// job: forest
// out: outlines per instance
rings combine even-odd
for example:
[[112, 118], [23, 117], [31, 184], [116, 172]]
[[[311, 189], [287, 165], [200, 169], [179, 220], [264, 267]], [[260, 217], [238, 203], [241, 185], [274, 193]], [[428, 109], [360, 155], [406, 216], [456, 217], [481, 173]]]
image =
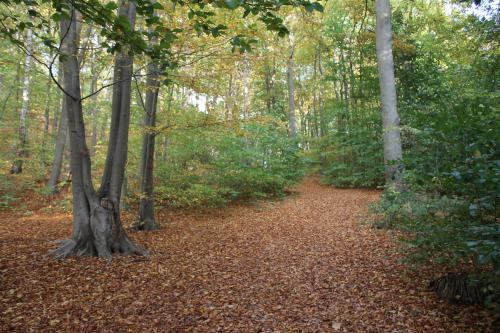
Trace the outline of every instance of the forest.
[[0, 0], [0, 141], [0, 256], [0, 332], [497, 332], [500, 325], [500, 102], [500, 0]]

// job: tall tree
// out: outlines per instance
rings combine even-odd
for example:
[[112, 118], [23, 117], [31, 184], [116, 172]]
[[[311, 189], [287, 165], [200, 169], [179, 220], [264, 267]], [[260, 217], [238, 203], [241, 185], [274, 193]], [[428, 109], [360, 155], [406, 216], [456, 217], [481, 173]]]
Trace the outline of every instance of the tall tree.
[[[91, 56], [91, 73], [92, 77], [91, 82], [91, 94], [93, 94], [91, 98], [91, 108], [90, 112], [92, 120], [91, 146], [90, 149], [92, 157], [95, 153], [97, 142], [97, 99], [98, 95], [96, 89], [97, 91], [98, 72], [96, 66], [96, 49], [92, 43]], [[99, 43], [99, 39], [97, 36], [97, 40]]]
[[[139, 210], [139, 221], [136, 225], [136, 229], [151, 231], [159, 228], [159, 224], [155, 221], [154, 210], [154, 186], [153, 181], [154, 174], [155, 142], [156, 135], [153, 131], [156, 123], [156, 115], [158, 98], [160, 85], [159, 74], [159, 67], [157, 62], [151, 61], [148, 65], [147, 69], [146, 92], [146, 100], [144, 120], [144, 129], [142, 149], [141, 176], [141, 182], [140, 186], [141, 196]], [[153, 38], [151, 42], [154, 44], [156, 43], [156, 38]], [[153, 4], [157, 0], [152, 0]]]
[[[66, 105], [63, 98], [60, 109], [61, 109], [58, 129], [56, 139], [54, 154], [50, 176], [47, 187], [52, 194], [57, 193], [57, 185], [61, 173], [65, 147], [67, 138], [67, 116]], [[62, 71], [59, 75], [59, 81], [63, 82], [62, 77], [63, 79]]]
[[290, 135], [294, 138], [297, 134], [297, 126], [295, 104], [295, 77], [294, 60], [295, 46], [292, 40], [292, 38], [290, 35], [289, 45], [290, 45], [289, 49], [289, 53], [287, 67], [287, 81], [288, 85], [289, 107], [289, 127]]
[[401, 136], [399, 124], [400, 120], [397, 109], [397, 103], [392, 46], [391, 10], [389, 0], [376, 0], [376, 49], [378, 65], [382, 110], [382, 114], [384, 134], [384, 152], [385, 176], [386, 186], [391, 187], [399, 191], [404, 189]]
[[[59, 115], [58, 127], [51, 170], [49, 179], [47, 186], [49, 193], [54, 194], [58, 192], [57, 187], [62, 169], [66, 146], [66, 143], [68, 139], [67, 112], [64, 96], [61, 99], [61, 105]], [[77, 43], [79, 43], [82, 28], [81, 19], [81, 14], [77, 11], [75, 12], [76, 18], [76, 29]], [[64, 73], [62, 61], [60, 61], [59, 64], [58, 75], [58, 79], [60, 82], [64, 82]], [[79, 62], [79, 69], [81, 59], [83, 59], [83, 50], [81, 50], [80, 56], [76, 58]]]
[[[90, 154], [87, 147], [82, 107], [78, 58], [77, 55], [79, 35], [76, 19], [76, 10], [68, 3], [70, 9], [69, 18], [61, 19], [61, 49], [65, 56], [63, 62], [64, 94], [64, 102], [66, 104], [70, 139], [73, 203], [73, 231], [72, 238], [62, 242], [60, 247], [52, 251], [55, 256], [62, 257], [75, 254], [80, 255], [96, 255], [110, 260], [113, 252], [128, 254], [145, 254], [145, 251], [136, 246], [127, 236], [121, 222], [120, 215], [120, 196], [127, 156], [132, 72], [132, 57], [127, 48], [123, 47], [116, 56], [114, 74], [114, 81], [112, 105], [112, 118], [106, 163], [100, 191], [96, 192], [92, 183]], [[118, 10], [118, 15], [128, 22], [128, 27], [132, 32], [135, 24], [136, 8], [135, 3], [122, 0]]]
[[30, 74], [32, 61], [33, 43], [33, 33], [31, 28], [28, 28], [26, 35], [26, 52], [24, 70], [24, 74], [22, 92], [22, 104], [19, 121], [18, 136], [18, 140], [16, 156], [10, 171], [13, 174], [18, 174], [22, 172], [23, 162], [28, 155], [27, 146], [27, 142], [28, 138], [26, 121], [30, 105]]

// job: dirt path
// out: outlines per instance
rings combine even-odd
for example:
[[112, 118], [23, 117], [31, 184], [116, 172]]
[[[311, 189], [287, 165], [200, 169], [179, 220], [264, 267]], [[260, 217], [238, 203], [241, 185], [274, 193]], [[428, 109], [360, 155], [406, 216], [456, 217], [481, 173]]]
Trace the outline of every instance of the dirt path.
[[56, 261], [45, 254], [54, 245], [49, 241], [67, 237], [72, 229], [67, 215], [36, 215], [22, 218], [11, 218], [5, 213], [0, 221], [0, 331], [141, 332], [443, 332], [473, 332], [488, 331], [481, 323], [481, 314], [478, 309], [448, 306], [435, 299], [434, 295], [425, 291], [427, 275], [421, 272], [418, 277], [400, 265], [394, 235], [357, 224], [369, 201], [377, 200], [378, 191], [356, 190], [342, 190], [319, 186], [316, 179], [310, 178], [297, 188], [298, 193], [283, 201], [249, 206], [238, 205], [211, 213], [161, 212], [162, 229], [151, 234], [131, 233], [134, 239], [148, 248], [152, 254], [151, 261], [142, 261], [132, 258], [116, 258], [111, 265], [89, 257]]

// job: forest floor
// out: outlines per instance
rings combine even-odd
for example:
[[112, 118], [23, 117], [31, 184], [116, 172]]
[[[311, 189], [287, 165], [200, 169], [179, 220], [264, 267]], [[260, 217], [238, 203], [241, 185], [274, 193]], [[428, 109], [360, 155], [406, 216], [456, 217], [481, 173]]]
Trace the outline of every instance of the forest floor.
[[[57, 261], [46, 254], [55, 246], [52, 241], [67, 237], [71, 231], [70, 215], [40, 208], [49, 204], [41, 200], [32, 200], [27, 204], [41, 207], [27, 216], [16, 210], [0, 212], [0, 331], [35, 332], [323, 332], [493, 332], [493, 318], [480, 308], [448, 305], [426, 290], [429, 281], [441, 272], [428, 268], [413, 271], [401, 264], [396, 233], [375, 229], [360, 223], [369, 203], [378, 199], [380, 192], [373, 190], [337, 189], [319, 185], [316, 178], [310, 177], [295, 189], [296, 193], [281, 201], [231, 205], [227, 208], [204, 212], [186, 211], [160, 211], [161, 230], [150, 233], [130, 232], [131, 237], [150, 251], [151, 258], [116, 257], [109, 263], [93, 258], [72, 258]], [[131, 224], [134, 216], [125, 214], [125, 220]]]

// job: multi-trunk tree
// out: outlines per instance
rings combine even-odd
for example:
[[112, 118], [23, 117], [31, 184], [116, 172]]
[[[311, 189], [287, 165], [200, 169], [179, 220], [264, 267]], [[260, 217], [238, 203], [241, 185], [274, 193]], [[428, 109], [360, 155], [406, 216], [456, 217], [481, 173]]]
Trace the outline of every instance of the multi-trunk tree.
[[[80, 83], [78, 52], [79, 33], [76, 9], [70, 5], [68, 15], [62, 19], [60, 28], [63, 75], [64, 101], [66, 109], [70, 139], [73, 204], [73, 231], [72, 238], [62, 242], [60, 247], [52, 252], [55, 256], [62, 257], [75, 254], [82, 255], [94, 255], [111, 260], [112, 253], [133, 254], [146, 254], [144, 250], [135, 245], [127, 236], [120, 219], [120, 197], [127, 156], [131, 85], [133, 70], [133, 58], [126, 47], [122, 48], [116, 56], [114, 67], [114, 81], [112, 103], [111, 125], [106, 162], [99, 192], [95, 189], [92, 181], [90, 156], [86, 141], [86, 133], [83, 118], [82, 101]], [[122, 1], [118, 10], [118, 16], [128, 22], [129, 27], [133, 30], [136, 16], [135, 2]]]

